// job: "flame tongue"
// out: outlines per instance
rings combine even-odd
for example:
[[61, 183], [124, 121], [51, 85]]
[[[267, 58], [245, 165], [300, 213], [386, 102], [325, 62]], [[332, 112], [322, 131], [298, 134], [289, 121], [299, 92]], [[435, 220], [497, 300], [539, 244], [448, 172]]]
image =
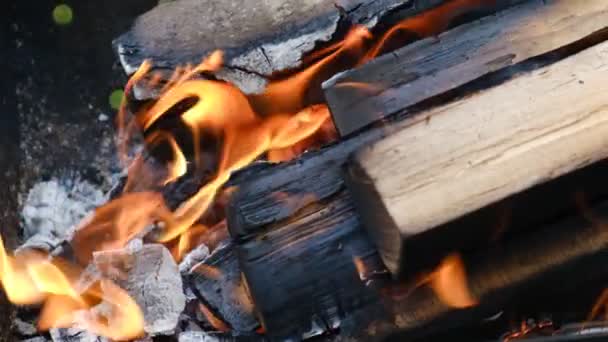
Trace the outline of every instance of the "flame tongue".
[[[143, 316], [138, 306], [125, 291], [107, 280], [102, 280], [101, 284], [104, 290], [101, 294], [92, 288], [86, 290], [82, 293], [74, 286], [80, 271], [67, 263], [52, 259], [40, 252], [28, 251], [12, 256], [8, 255], [0, 237], [0, 280], [9, 300], [15, 304], [26, 305], [44, 303], [38, 325], [42, 329], [78, 326], [86, 329], [96, 334], [119, 340], [138, 338], [143, 334]], [[113, 311], [109, 317], [101, 318], [91, 310], [95, 307], [84, 298], [95, 297], [104, 302]]]

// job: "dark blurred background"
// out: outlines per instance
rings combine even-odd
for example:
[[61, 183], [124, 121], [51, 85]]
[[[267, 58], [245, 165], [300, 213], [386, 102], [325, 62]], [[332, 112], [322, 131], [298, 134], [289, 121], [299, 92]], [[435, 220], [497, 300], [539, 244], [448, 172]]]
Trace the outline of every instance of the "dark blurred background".
[[14, 0], [3, 3], [3, 28], [0, 32], [0, 59], [3, 75], [0, 82], [0, 170], [6, 185], [14, 187], [17, 193], [23, 193], [39, 178], [54, 177], [67, 170], [79, 170], [84, 176], [104, 181], [103, 176], [113, 166], [105, 165], [100, 155], [111, 151], [110, 139], [113, 127], [112, 122], [115, 111], [110, 104], [110, 94], [123, 88], [126, 78], [111, 47], [112, 40], [127, 30], [137, 16], [155, 6], [159, 0], [50, 1], [38, 0]]
[[[4, 0], [2, 8], [2, 28], [0, 32], [0, 63], [2, 76], [0, 80], [0, 190], [0, 232], [9, 248], [14, 247], [18, 239], [19, 209], [19, 197], [23, 197], [34, 182], [77, 170], [79, 177], [87, 177], [99, 183], [105, 182], [112, 166], [105, 157], [111, 154], [112, 121], [115, 111], [111, 106], [109, 98], [111, 93], [122, 88], [127, 79], [118, 63], [111, 46], [112, 39], [126, 31], [137, 16], [155, 6], [159, 0], [74, 0], [58, 1], [36, 0]], [[10, 313], [6, 305], [0, 304], [0, 341], [11, 341], [8, 330]]]

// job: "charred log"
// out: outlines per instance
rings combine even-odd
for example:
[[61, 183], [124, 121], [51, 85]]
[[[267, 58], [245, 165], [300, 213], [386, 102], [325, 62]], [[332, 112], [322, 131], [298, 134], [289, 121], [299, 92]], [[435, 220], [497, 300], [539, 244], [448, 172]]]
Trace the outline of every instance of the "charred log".
[[[356, 218], [344, 228], [337, 228], [335, 232], [351, 229], [355, 232], [360, 225], [349, 196], [345, 194], [344, 183], [340, 169], [350, 153], [387, 135], [389, 131], [404, 129], [416, 118], [390, 124], [387, 129], [371, 129], [320, 151], [309, 153], [294, 162], [271, 166], [261, 164], [240, 172], [231, 182], [239, 187], [229, 207], [229, 226], [232, 236], [236, 238], [239, 257], [247, 256], [241, 259], [243, 269], [251, 267], [257, 271], [250, 282], [248, 272], [244, 270], [256, 307], [272, 308], [276, 301], [288, 302], [290, 298], [269, 300], [265, 293], [272, 293], [267, 287], [269, 278], [280, 278], [273, 267], [261, 265], [279, 255], [271, 251], [282, 251], [280, 240], [296, 227], [308, 226], [303, 222], [318, 221], [340, 224], [350, 217]], [[438, 254], [455, 250], [470, 250], [481, 243], [487, 242], [498, 227], [511, 231], [534, 229], [547, 220], [549, 215], [554, 215], [569, 207], [571, 213], [575, 190], [571, 187], [556, 193], [545, 188], [536, 195], [518, 195], [492, 205], [476, 213], [475, 219], [471, 219], [468, 233], [461, 232], [445, 239], [445, 229], [437, 229], [426, 235], [437, 234], [434, 239], [444, 240]], [[606, 38], [601, 32], [576, 42], [575, 46], [562, 50], [558, 54], [550, 53], [542, 56], [550, 56], [545, 60], [527, 61], [489, 75], [478, 83], [474, 82], [461, 88], [459, 92], [429, 101], [430, 106], [435, 101], [446, 101], [470, 91], [479, 91], [480, 85], [501, 87], [506, 81], [516, 78], [521, 70], [532, 71], [548, 61], [552, 62], [576, 53]], [[413, 264], [408, 264], [414, 274], [436, 262], [428, 253]], [[495, 213], [500, 212], [509, 204], [513, 204], [518, 211], [512, 215], [513, 220], [502, 224]], [[607, 192], [596, 188], [597, 183], [577, 183], [583, 179], [579, 178], [573, 184], [579, 185], [594, 198]], [[438, 300], [428, 288], [422, 288], [420, 300], [412, 299], [423, 306]], [[252, 252], [252, 246], [264, 243], [271, 236], [265, 255]], [[548, 193], [551, 204], [540, 204], [538, 215], [530, 214], [540, 198], [545, 198]], [[264, 324], [276, 318], [271, 310], [258, 312]], [[445, 313], [438, 310], [426, 318], [421, 311], [421, 323], [433, 321]], [[403, 328], [413, 331], [420, 326], [415, 324], [409, 326], [407, 313], [399, 319]], [[297, 243], [312, 239], [314, 234], [300, 227], [303, 234], [297, 235]], [[420, 236], [418, 252], [430, 246]], [[602, 50], [602, 45], [580, 55], [586, 56]], [[467, 269], [474, 270], [476, 266], [467, 263]], [[279, 329], [278, 337], [288, 333]], [[332, 207], [340, 207], [345, 209], [331, 211]], [[401, 112], [392, 118], [402, 118]], [[371, 300], [369, 305], [375, 308], [375, 302]], [[299, 326], [294, 334], [302, 333]], [[464, 257], [468, 261], [471, 253]], [[546, 270], [541, 267], [539, 272]]]
[[[385, 272], [376, 252], [361, 229], [353, 212], [349, 212], [350, 206], [348, 199], [344, 193], [333, 200], [331, 204], [318, 203], [309, 205], [287, 223], [266, 227], [249, 238], [242, 238], [236, 247], [245, 280], [264, 328], [273, 339], [292, 338], [298, 339], [342, 327], [342, 320], [352, 318], [360, 310], [368, 310], [378, 299], [373, 290], [365, 285], [365, 279], [373, 273]], [[365, 269], [356, 267], [357, 263], [367, 265]]]

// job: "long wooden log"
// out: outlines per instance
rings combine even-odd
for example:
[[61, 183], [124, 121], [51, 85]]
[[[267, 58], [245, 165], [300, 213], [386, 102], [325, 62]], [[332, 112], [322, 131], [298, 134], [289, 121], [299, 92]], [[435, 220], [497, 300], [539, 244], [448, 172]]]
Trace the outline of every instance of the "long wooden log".
[[570, 44], [594, 32], [605, 28], [608, 21], [608, 2], [601, 0], [556, 0], [552, 1], [534, 0], [456, 28], [441, 35], [423, 40], [376, 59], [358, 68], [341, 74], [324, 83], [325, 93], [336, 127], [341, 135], [345, 136], [385, 117], [428, 98], [455, 88], [489, 73]]
[[423, 113], [410, 120], [408, 127], [359, 152], [350, 165], [348, 175], [356, 204], [368, 230], [377, 244], [386, 266], [397, 276], [402, 272], [405, 263], [403, 259], [407, 239], [533, 186], [608, 157], [608, 99], [605, 95], [608, 91], [608, 43], [602, 43], [564, 60], [521, 76], [499, 86], [450, 104]]
[[[258, 93], [263, 91], [268, 77], [275, 72], [302, 66], [304, 56], [319, 44], [325, 43], [343, 34], [341, 26], [345, 23], [364, 24], [371, 28], [386, 14], [397, 12], [401, 16], [410, 16], [440, 4], [446, 0], [316, 0], [303, 2], [296, 0], [275, 0], [260, 2], [241, 0], [228, 2], [221, 0], [182, 0], [161, 4], [137, 19], [130, 31], [115, 39], [114, 47], [126, 72], [132, 74], [145, 59], [150, 59], [158, 69], [170, 70], [180, 65], [200, 63], [201, 59], [217, 49], [224, 50], [227, 67], [217, 76], [235, 83], [246, 93]], [[148, 97], [154, 93], [140, 91], [140, 97]]]

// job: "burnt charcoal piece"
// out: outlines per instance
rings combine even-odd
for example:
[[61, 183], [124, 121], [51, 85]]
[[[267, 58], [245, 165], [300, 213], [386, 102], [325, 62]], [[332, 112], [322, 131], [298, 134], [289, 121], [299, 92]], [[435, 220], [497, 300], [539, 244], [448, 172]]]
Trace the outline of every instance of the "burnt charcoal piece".
[[50, 332], [51, 338], [53, 342], [108, 342], [108, 339], [90, 334], [86, 331], [73, 328], [66, 329], [62, 328], [60, 329], [51, 329]]

